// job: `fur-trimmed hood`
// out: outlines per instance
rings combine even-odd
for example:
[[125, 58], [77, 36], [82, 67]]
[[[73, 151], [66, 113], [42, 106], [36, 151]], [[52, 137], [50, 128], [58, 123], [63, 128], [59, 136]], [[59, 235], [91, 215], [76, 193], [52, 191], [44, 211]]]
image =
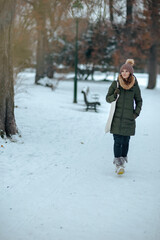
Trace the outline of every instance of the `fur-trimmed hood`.
[[125, 82], [120, 74], [119, 73], [118, 80], [120, 85], [123, 89], [128, 90], [132, 88], [134, 86], [135, 82], [135, 77], [132, 75], [129, 83], [127, 85]]

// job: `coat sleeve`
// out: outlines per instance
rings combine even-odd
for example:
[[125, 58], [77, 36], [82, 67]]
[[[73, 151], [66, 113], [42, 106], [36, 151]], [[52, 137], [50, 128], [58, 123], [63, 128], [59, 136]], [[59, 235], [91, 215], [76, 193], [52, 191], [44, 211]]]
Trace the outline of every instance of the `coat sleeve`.
[[114, 96], [114, 91], [116, 90], [117, 86], [117, 84], [115, 80], [114, 82], [112, 82], [111, 86], [109, 88], [108, 92], [106, 96], [106, 100], [109, 104], [110, 103], [116, 100], [116, 96]]
[[138, 116], [139, 116], [142, 106], [142, 101], [141, 92], [138, 84], [137, 82], [137, 86], [136, 91], [134, 96], [135, 104], [135, 108], [134, 113]]

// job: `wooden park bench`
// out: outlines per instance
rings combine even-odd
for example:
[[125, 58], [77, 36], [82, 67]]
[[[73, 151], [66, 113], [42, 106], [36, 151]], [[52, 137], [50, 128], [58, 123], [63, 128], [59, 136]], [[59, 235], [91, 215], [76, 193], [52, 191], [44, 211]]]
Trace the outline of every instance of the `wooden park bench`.
[[[95, 110], [96, 113], [97, 111], [97, 105], [100, 105], [100, 102], [98, 101], [90, 101], [86, 98], [89, 96], [87, 96], [89, 92], [89, 87], [85, 87], [81, 92], [84, 96], [84, 101], [87, 107], [86, 106], [86, 111], [90, 110], [88, 109]], [[94, 100], [98, 100], [99, 99], [99, 95], [97, 94], [92, 94], [92, 98], [94, 98]]]

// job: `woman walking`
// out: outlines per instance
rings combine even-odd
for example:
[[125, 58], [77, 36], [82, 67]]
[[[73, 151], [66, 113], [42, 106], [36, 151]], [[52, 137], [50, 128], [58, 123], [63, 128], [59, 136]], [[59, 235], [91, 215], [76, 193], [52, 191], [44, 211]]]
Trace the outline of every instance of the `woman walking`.
[[[109, 88], [108, 93], [106, 97], [106, 102], [110, 103], [116, 100], [118, 94], [119, 97], [116, 103], [116, 107], [114, 115], [112, 122], [110, 131], [113, 135], [114, 143], [114, 159], [113, 163], [115, 164], [117, 174], [123, 174], [124, 172], [125, 162], [128, 162], [127, 156], [129, 148], [129, 141], [131, 136], [135, 135], [135, 120], [139, 115], [141, 110], [142, 104], [141, 92], [136, 78], [133, 74], [134, 70], [133, 71], [134, 59], [127, 59], [126, 63], [121, 66], [119, 75], [117, 81], [114, 81]], [[118, 88], [117, 86], [117, 82], [118, 80]]]

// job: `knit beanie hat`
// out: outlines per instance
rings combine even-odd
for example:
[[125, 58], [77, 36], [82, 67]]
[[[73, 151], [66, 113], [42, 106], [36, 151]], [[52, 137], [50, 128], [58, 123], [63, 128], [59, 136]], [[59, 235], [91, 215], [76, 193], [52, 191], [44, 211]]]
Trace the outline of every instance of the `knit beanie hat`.
[[134, 63], [134, 59], [127, 59], [125, 63], [125, 64], [122, 65], [120, 69], [120, 73], [125, 69], [131, 73], [133, 75], [134, 70], [133, 67]]

